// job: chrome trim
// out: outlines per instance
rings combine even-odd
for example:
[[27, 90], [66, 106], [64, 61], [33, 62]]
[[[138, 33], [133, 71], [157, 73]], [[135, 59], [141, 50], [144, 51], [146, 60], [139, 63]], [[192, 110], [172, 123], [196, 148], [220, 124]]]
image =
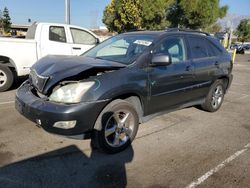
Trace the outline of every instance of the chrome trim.
[[174, 93], [176, 92], [188, 90], [196, 88], [200, 88], [204, 86], [212, 83], [212, 81], [208, 81], [206, 82], [202, 82], [204, 83], [197, 84], [190, 86], [189, 86], [182, 88], [178, 89], [165, 92], [164, 92], [157, 94], [151, 96], [158, 96]]

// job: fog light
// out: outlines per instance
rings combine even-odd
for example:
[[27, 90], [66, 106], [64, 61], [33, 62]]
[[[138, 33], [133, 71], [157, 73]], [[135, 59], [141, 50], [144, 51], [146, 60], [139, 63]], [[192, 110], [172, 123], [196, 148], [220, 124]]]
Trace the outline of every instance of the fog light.
[[37, 126], [38, 124], [40, 126], [42, 124], [40, 119], [36, 119]]
[[69, 129], [74, 128], [76, 124], [76, 120], [72, 120], [74, 121], [61, 121], [54, 123], [53, 127], [64, 129]]

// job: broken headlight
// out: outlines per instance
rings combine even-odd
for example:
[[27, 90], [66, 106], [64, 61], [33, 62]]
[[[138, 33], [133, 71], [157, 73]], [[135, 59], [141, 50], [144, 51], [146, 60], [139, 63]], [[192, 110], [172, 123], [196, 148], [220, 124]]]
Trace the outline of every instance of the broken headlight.
[[78, 103], [80, 102], [82, 97], [86, 91], [90, 89], [95, 83], [96, 82], [83, 82], [81, 83], [74, 83], [63, 86], [56, 90], [50, 95], [49, 100], [54, 102], [67, 103]]

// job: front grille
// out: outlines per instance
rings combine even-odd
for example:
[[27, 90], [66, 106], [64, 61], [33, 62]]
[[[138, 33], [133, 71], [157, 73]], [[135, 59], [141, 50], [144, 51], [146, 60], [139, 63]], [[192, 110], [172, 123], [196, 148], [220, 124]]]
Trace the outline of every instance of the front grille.
[[30, 81], [35, 88], [40, 92], [42, 92], [47, 81], [48, 81], [49, 77], [45, 77], [37, 74], [35, 70], [33, 68], [30, 73]]

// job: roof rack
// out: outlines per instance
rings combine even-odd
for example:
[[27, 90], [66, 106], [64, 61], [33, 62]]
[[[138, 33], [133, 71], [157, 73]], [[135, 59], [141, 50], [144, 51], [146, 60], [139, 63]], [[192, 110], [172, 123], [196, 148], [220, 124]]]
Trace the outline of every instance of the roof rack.
[[201, 31], [188, 29], [176, 28], [168, 28], [164, 31], [169, 32], [179, 32], [177, 31], [187, 32], [198, 33], [203, 34], [207, 36], [211, 36], [209, 33]]
[[144, 29], [131, 29], [125, 32], [130, 32], [143, 31], [147, 31]]

